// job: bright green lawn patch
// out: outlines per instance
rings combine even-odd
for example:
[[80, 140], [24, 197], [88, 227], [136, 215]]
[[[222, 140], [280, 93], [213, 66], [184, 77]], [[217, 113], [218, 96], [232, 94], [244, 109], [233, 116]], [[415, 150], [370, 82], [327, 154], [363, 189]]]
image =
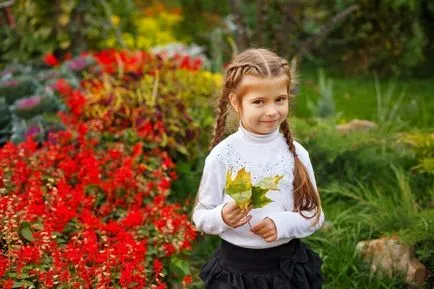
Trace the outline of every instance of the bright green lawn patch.
[[[325, 70], [327, 77], [333, 79], [333, 87], [334, 97], [336, 104], [336, 111], [342, 113], [340, 120], [350, 120], [354, 118], [365, 119], [377, 121], [377, 99], [374, 74], [370, 77], [362, 76], [352, 76], [346, 77], [344, 74], [329, 76], [327, 70]], [[434, 122], [434, 77], [417, 79], [415, 78], [406, 79], [402, 78], [398, 78], [396, 82], [396, 87], [392, 96], [392, 104], [399, 100], [400, 94], [404, 92], [403, 98], [397, 114], [400, 119], [408, 123], [409, 126], [423, 128], [430, 128]], [[318, 70], [310, 68], [300, 71], [300, 86], [299, 93], [296, 99], [296, 108], [295, 112], [298, 117], [308, 117], [312, 114], [307, 107], [307, 100], [316, 101], [320, 96], [318, 82]], [[383, 98], [391, 79], [382, 79], [379, 81]]]

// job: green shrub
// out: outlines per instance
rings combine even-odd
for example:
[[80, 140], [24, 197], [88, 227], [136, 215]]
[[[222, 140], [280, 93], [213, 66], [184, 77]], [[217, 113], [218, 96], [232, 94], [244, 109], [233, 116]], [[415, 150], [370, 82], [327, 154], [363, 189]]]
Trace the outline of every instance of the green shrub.
[[352, 4], [357, 4], [360, 8], [330, 35], [331, 41], [325, 41], [323, 51], [320, 55], [325, 58], [343, 64], [348, 72], [365, 72], [374, 69], [382, 73], [394, 73], [398, 72], [407, 73], [422, 64], [428, 53], [424, 50], [428, 44], [427, 24], [422, 21], [423, 1], [416, 1], [410, 0], [406, 1], [396, 0], [381, 1], [369, 0], [357, 0], [340, 1], [332, 0], [323, 2], [330, 10], [339, 11]]
[[32, 95], [36, 90], [35, 81], [29, 76], [20, 76], [20, 77], [0, 83], [0, 97], [4, 97], [8, 105], [12, 105], [18, 99]]
[[11, 124], [12, 116], [8, 106], [3, 98], [0, 97], [0, 145], [2, 145], [9, 140], [9, 139], [11, 135]]
[[[82, 51], [99, 48], [103, 41], [109, 36], [116, 35], [122, 28], [125, 32], [133, 30], [131, 22], [136, 9], [133, 1], [109, 0], [100, 1], [96, 0], [85, 1], [71, 0], [59, 0], [54, 2], [49, 0], [17, 0], [13, 6], [13, 13], [16, 19], [16, 27], [0, 26], [0, 62], [16, 62], [33, 61], [48, 53], [53, 53], [57, 56], [62, 56], [68, 53], [77, 54]], [[123, 20], [121, 27], [114, 27], [111, 20], [114, 10]]]

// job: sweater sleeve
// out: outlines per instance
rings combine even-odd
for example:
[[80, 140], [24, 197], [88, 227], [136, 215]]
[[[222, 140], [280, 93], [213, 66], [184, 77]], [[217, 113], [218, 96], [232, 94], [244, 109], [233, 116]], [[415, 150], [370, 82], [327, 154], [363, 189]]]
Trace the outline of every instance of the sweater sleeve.
[[225, 165], [217, 159], [210, 153], [206, 159], [199, 188], [197, 194], [198, 201], [197, 204], [193, 210], [193, 221], [198, 230], [211, 235], [218, 235], [228, 229], [232, 228], [223, 221], [222, 214], [222, 209], [225, 204], [223, 202], [225, 183]]
[[[305, 218], [298, 212], [287, 211], [274, 213], [270, 213], [267, 217], [268, 217], [274, 221], [277, 231], [277, 240], [284, 238], [304, 238], [309, 236], [321, 227], [324, 221], [325, 217], [323, 211], [321, 210], [319, 221], [315, 226], [311, 226], [315, 219], [315, 217], [310, 219]], [[307, 170], [310, 179], [318, 194], [316, 182], [312, 166], [309, 156], [308, 152], [297, 143], [296, 148], [300, 159], [305, 166]], [[307, 217], [314, 215], [315, 209], [311, 211], [302, 211], [303, 215]]]

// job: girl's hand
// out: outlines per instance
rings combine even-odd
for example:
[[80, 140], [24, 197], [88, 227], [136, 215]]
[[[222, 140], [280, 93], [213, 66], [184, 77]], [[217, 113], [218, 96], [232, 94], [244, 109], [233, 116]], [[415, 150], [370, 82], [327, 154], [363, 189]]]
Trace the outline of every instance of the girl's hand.
[[232, 200], [223, 206], [222, 213], [222, 217], [224, 222], [228, 225], [234, 228], [236, 228], [243, 225], [248, 222], [251, 218], [252, 217], [251, 215], [247, 216], [248, 213], [252, 207], [253, 206], [249, 206], [248, 210], [244, 211], [238, 206], [234, 200]]
[[268, 217], [263, 220], [252, 227], [250, 231], [264, 238], [266, 242], [271, 242], [276, 240], [277, 238], [277, 230], [274, 222]]

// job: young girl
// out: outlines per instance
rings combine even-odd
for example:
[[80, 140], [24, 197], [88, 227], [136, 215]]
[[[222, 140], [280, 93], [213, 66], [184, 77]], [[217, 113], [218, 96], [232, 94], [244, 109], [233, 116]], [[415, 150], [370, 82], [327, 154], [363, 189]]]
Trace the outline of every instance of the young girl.
[[[287, 118], [289, 103], [292, 99], [291, 90], [294, 84], [293, 74], [286, 60], [266, 49], [248, 49], [236, 57], [227, 69], [222, 96], [219, 101], [219, 111], [210, 152], [206, 159], [203, 174], [193, 210], [193, 222], [199, 230], [204, 233], [221, 236], [221, 245], [210, 260], [201, 267], [200, 277], [208, 289], [320, 289], [323, 281], [320, 269], [323, 262], [317, 254], [306, 246], [300, 239], [309, 236], [321, 227], [324, 217], [308, 152], [291, 135]], [[278, 184], [278, 190], [269, 190], [265, 196], [272, 200], [262, 208], [241, 209], [232, 197], [225, 192], [227, 171], [233, 176], [242, 168], [249, 172], [253, 186], [266, 177], [283, 176]], [[228, 109], [233, 109], [239, 119], [239, 130], [223, 139]]]

